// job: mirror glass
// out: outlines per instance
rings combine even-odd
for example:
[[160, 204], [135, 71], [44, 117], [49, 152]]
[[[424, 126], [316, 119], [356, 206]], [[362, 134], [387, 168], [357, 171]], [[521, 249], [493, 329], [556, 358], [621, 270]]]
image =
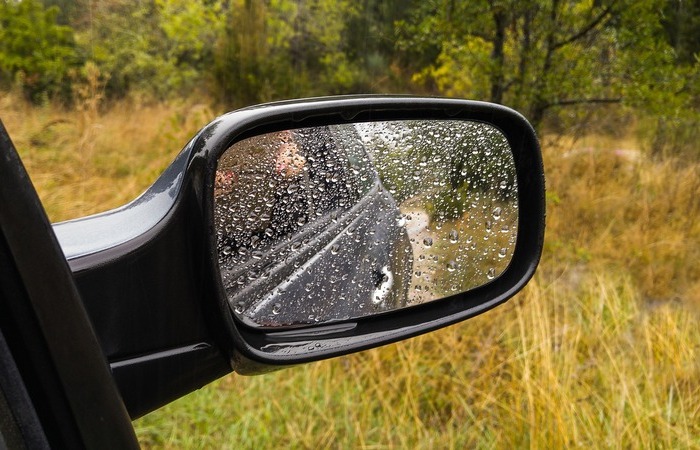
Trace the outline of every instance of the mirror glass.
[[236, 143], [221, 155], [215, 176], [214, 197], [218, 257], [222, 283], [235, 316], [249, 326], [268, 328], [301, 326], [357, 318], [436, 300], [481, 286], [497, 278], [507, 268], [513, 253], [517, 235], [518, 210], [516, 172], [512, 152], [505, 136], [492, 125], [477, 122], [424, 120], [361, 123], [297, 129], [256, 136]]

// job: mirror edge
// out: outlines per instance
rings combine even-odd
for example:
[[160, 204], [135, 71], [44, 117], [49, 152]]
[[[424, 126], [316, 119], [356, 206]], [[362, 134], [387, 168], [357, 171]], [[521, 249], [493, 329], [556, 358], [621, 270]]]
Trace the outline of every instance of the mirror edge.
[[[343, 355], [403, 340], [459, 322], [484, 312], [506, 301], [524, 287], [534, 274], [542, 252], [545, 223], [545, 185], [543, 164], [538, 140], [533, 128], [521, 114], [505, 106], [468, 100], [403, 96], [342, 96], [279, 102], [255, 106], [232, 112], [218, 118], [199, 133], [194, 151], [207, 162], [204, 187], [200, 193], [207, 222], [210, 278], [218, 295], [218, 309], [231, 341], [230, 356], [235, 371], [241, 374], [258, 374], [284, 367]], [[232, 144], [247, 137], [287, 129], [364, 121], [411, 120], [416, 119], [467, 120], [486, 123], [496, 127], [505, 135], [513, 152], [518, 183], [519, 231], [512, 260], [506, 271], [493, 282], [472, 290], [437, 301], [376, 316], [325, 325], [304, 327], [294, 334], [251, 329], [234, 319], [219, 277], [213, 219], [213, 200], [214, 178], [218, 157]]]

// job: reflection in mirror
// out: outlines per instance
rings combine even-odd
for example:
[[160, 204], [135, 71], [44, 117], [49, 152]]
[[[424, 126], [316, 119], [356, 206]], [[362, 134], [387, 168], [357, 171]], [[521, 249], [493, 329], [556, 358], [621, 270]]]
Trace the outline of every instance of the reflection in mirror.
[[219, 266], [226, 295], [238, 319], [253, 327], [291, 327], [356, 318], [435, 300], [483, 285], [498, 277], [507, 267], [513, 254], [517, 233], [518, 208], [515, 164], [507, 139], [498, 129], [483, 123], [456, 121], [397, 121], [365, 123], [299, 129], [261, 135], [235, 143], [221, 155], [215, 177], [214, 198]]

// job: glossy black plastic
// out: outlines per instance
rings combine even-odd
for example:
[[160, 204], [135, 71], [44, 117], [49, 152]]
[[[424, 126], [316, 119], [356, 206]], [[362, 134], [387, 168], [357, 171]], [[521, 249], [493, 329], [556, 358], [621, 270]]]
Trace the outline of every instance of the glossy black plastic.
[[[522, 288], [534, 272], [540, 257], [544, 231], [544, 178], [538, 143], [532, 128], [521, 115], [503, 106], [462, 100], [407, 97], [353, 96], [282, 102], [243, 109], [221, 116], [200, 131], [161, 177], [145, 194], [124, 208], [98, 215], [53, 226], [73, 272], [80, 294], [132, 417], [139, 416], [228, 372], [260, 373], [284, 366], [345, 354], [403, 339], [463, 320], [504, 302]], [[234, 319], [220, 281], [213, 221], [213, 186], [218, 157], [235, 142], [254, 135], [287, 129], [364, 121], [405, 120], [410, 119], [450, 119], [486, 122], [502, 130], [514, 152], [519, 192], [519, 231], [514, 255], [508, 269], [494, 282], [461, 295], [375, 317], [280, 332], [250, 328]]]
[[[21, 440], [31, 448], [116, 448], [138, 448], [137, 442], [124, 406], [112, 378], [78, 294], [68, 267], [37, 195], [4, 128], [0, 122], [0, 333], [5, 348], [2, 352], [2, 396], [11, 403], [18, 394], [18, 383], [22, 383], [26, 398], [20, 409], [13, 412], [24, 433], [32, 433]], [[6, 385], [8, 370], [16, 365], [15, 381], [9, 390]]]

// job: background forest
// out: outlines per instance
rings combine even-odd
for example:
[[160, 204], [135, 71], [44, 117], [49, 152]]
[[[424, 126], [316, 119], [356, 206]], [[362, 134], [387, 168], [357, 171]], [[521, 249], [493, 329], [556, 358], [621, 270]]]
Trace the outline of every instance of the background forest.
[[466, 98], [501, 103], [519, 110], [536, 126], [542, 143], [547, 179], [547, 233], [542, 263], [530, 285], [508, 304], [457, 326], [372, 351], [256, 377], [229, 376], [135, 422], [142, 446], [162, 448], [327, 448], [559, 448], [700, 448], [700, 139], [700, 0], [361, 0], [0, 0], [0, 116], [11, 134], [52, 221], [63, 220], [119, 206], [145, 190], [197, 130], [222, 112], [265, 101], [321, 95], [359, 93], [406, 93]]
[[284, 0], [157, 0], [136, 2], [127, 0], [9, 0], [0, 2], [0, 88], [14, 89], [36, 105], [55, 100], [69, 106], [88, 98], [102, 102], [135, 97], [149, 101], [199, 97], [223, 110], [279, 99], [346, 93], [415, 93], [479, 99], [506, 104], [524, 113], [539, 130], [544, 123], [556, 131], [589, 131], [592, 123], [615, 131], [632, 116], [647, 120], [654, 152], [690, 150], [698, 136], [677, 136], [679, 130], [693, 134], [700, 92], [697, 55], [700, 50], [700, 2], [669, 0], [617, 0], [573, 1], [551, 0], [414, 1]]

